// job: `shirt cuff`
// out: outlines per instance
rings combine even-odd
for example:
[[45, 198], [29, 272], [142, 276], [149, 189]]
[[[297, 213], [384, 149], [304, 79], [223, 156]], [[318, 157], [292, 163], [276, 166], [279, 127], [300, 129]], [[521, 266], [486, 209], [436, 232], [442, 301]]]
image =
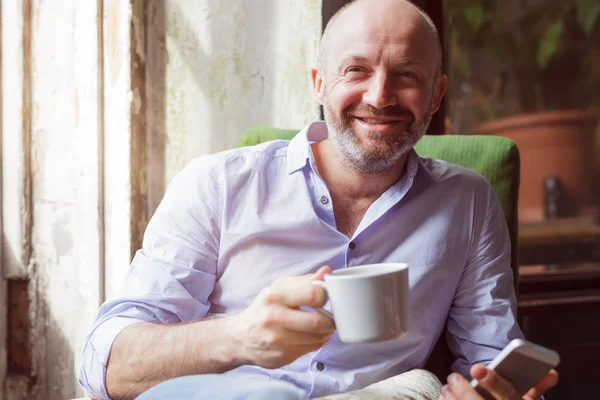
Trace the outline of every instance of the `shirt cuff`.
[[106, 390], [106, 368], [109, 355], [114, 341], [119, 333], [128, 326], [142, 321], [135, 319], [124, 317], [112, 317], [97, 326], [90, 334], [85, 344], [82, 359], [82, 364], [79, 378], [79, 382], [89, 396], [95, 399], [109, 400], [111, 399]]

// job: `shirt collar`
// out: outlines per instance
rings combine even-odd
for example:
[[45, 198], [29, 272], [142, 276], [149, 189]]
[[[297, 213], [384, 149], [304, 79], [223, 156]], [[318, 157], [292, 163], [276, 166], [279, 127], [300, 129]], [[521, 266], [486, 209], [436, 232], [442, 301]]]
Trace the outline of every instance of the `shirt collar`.
[[416, 175], [417, 175], [421, 161], [421, 159], [418, 155], [414, 149], [411, 149], [408, 155], [406, 163], [406, 173], [401, 177], [399, 181], [394, 184], [386, 193], [390, 196], [398, 200], [404, 196], [412, 186]]
[[[321, 141], [327, 139], [328, 133], [326, 125], [324, 121], [316, 121], [309, 124], [293, 138], [288, 146], [287, 153], [287, 170], [288, 176], [305, 167], [310, 162], [312, 155], [312, 151], [310, 145]], [[415, 150], [411, 148], [407, 160], [406, 175], [411, 183], [419, 168], [420, 159]]]
[[309, 124], [292, 139], [287, 149], [287, 171], [289, 175], [305, 167], [309, 162], [312, 156], [311, 144], [319, 142], [326, 139], [328, 136], [327, 128], [325, 122], [321, 121], [317, 121]]
[[421, 159], [413, 148], [409, 152], [408, 156], [406, 169], [407, 173], [407, 176], [412, 180], [417, 173], [421, 162]]

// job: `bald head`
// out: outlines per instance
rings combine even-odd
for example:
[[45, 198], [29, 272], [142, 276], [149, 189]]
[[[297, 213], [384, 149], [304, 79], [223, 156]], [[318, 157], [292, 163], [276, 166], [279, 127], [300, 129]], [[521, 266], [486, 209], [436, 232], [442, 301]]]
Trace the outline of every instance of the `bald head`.
[[371, 21], [383, 15], [394, 19], [396, 24], [408, 24], [420, 31], [419, 37], [427, 46], [431, 46], [435, 52], [433, 61], [435, 69], [435, 79], [438, 79], [442, 71], [442, 49], [437, 29], [428, 15], [408, 0], [380, 0], [374, 5], [372, 1], [362, 0], [353, 0], [340, 9], [329, 21], [322, 36], [318, 54], [318, 71], [323, 74], [327, 65], [327, 57], [328, 49], [334, 37], [342, 33], [349, 27], [356, 26], [357, 21]]

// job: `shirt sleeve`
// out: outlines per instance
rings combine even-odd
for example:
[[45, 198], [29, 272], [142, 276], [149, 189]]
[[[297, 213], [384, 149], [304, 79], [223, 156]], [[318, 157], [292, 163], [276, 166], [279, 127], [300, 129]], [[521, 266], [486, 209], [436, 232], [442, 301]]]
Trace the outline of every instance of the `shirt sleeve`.
[[142, 248], [136, 253], [123, 286], [118, 295], [101, 306], [91, 331], [85, 341], [79, 378], [79, 382], [89, 395], [97, 399], [109, 399], [105, 385], [107, 362], [113, 342], [119, 333], [129, 325], [140, 322], [175, 323], [203, 318], [210, 307], [208, 299], [214, 288], [216, 277], [220, 229], [220, 210], [219, 177], [211, 155], [195, 160], [174, 178], [145, 232]]
[[479, 227], [473, 227], [474, 237], [460, 281], [450, 308], [447, 325], [448, 331], [447, 339], [450, 348], [457, 358], [452, 366], [453, 370], [469, 378], [470, 366], [477, 363], [487, 364], [514, 338], [524, 338], [516, 320], [516, 300], [511, 262], [511, 243], [503, 211], [495, 194], [488, 183], [484, 201], [479, 202], [480, 216], [475, 215], [474, 221], [484, 221]]

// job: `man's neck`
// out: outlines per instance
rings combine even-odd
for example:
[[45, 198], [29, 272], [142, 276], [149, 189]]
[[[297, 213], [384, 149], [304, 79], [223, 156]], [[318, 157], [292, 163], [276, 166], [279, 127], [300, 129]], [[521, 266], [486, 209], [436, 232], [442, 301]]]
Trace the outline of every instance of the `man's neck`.
[[379, 197], [393, 185], [400, 180], [406, 170], [406, 165], [409, 153], [406, 153], [393, 168], [380, 174], [366, 174], [361, 172], [345, 163], [341, 155], [337, 154], [333, 148], [330, 140], [324, 140], [314, 144], [313, 143], [312, 148], [317, 169], [319, 173], [325, 182], [332, 196], [343, 196], [347, 198], [358, 199], [371, 199], [372, 202]]

